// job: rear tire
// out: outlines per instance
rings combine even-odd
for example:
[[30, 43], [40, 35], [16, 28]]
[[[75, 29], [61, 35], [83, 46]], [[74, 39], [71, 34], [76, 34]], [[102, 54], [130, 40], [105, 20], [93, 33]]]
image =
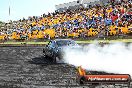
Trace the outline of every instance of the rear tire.
[[43, 55], [46, 59], [47, 55], [45, 54], [45, 50], [43, 48]]
[[59, 59], [55, 54], [53, 57], [53, 63], [57, 63], [59, 60]]
[[54, 62], [57, 63], [63, 63], [63, 62], [60, 56], [59, 55], [55, 55], [54, 58]]
[[54, 58], [52, 62], [55, 63], [57, 63], [56, 58]]

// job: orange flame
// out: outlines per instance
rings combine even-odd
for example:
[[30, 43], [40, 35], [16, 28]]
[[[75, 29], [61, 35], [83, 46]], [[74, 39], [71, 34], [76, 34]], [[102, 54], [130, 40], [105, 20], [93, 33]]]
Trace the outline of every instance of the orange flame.
[[84, 69], [80, 66], [78, 68], [78, 72], [80, 76], [82, 76], [86, 75], [86, 73]]

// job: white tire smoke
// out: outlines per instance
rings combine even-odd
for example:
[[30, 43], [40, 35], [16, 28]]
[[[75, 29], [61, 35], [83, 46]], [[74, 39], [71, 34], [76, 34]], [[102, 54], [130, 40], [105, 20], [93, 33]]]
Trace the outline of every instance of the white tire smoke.
[[79, 49], [72, 49], [68, 48], [64, 50], [65, 54], [64, 57], [64, 61], [67, 63], [77, 66], [81, 66], [86, 69], [89, 70], [102, 71], [115, 73], [124, 74], [130, 74], [132, 77], [132, 68], [131, 70], [132, 64], [132, 44], [130, 44], [127, 46], [123, 43], [116, 43], [114, 44], [107, 44], [103, 46], [103, 47], [97, 44], [91, 44], [84, 47], [83, 46], [83, 50]]

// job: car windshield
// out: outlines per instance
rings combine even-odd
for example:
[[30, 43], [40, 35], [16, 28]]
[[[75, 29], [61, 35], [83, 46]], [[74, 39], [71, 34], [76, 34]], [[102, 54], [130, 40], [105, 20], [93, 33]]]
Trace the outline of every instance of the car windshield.
[[58, 47], [63, 46], [73, 46], [77, 45], [74, 41], [70, 40], [59, 40], [61, 41], [56, 41], [56, 42], [58, 46]]

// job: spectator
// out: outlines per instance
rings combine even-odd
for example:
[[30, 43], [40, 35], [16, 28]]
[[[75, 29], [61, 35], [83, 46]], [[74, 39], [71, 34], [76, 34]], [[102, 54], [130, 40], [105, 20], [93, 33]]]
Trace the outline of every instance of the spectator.
[[[131, 20], [128, 14], [127, 11], [131, 6], [130, 2], [125, 2], [121, 1], [121, 4], [118, 3], [114, 0], [110, 0], [110, 1], [112, 5], [106, 6], [96, 5], [92, 6], [88, 9], [84, 9], [82, 6], [78, 9], [72, 10], [68, 9], [68, 10], [61, 13], [57, 12], [52, 13], [48, 13], [48, 15], [43, 14], [41, 17], [34, 16], [27, 19], [23, 18], [22, 20], [10, 22], [9, 24], [12, 30], [12, 34], [10, 34], [12, 37], [12, 39], [17, 39], [21, 38], [17, 36], [28, 36], [28, 39], [44, 38], [49, 39], [53, 38], [70, 37], [77, 38], [77, 37], [81, 38], [85, 38], [91, 36], [95, 36], [99, 34], [105, 34], [108, 36], [109, 34], [114, 35], [118, 33], [115, 31], [115, 27], [116, 25], [116, 30], [121, 31], [121, 33], [125, 34], [129, 33], [128, 30], [128, 26], [130, 26]], [[6, 36], [2, 34], [0, 36], [0, 38], [4, 38], [1, 36]], [[127, 26], [123, 26], [126, 25], [126, 22], [128, 22]], [[6, 35], [8, 37], [4, 37], [5, 38], [10, 37]], [[3, 32], [2, 32], [2, 33], [6, 34]], [[130, 12], [129, 13], [131, 16]], [[126, 14], [127, 12], [127, 15], [124, 14]], [[114, 28], [111, 27], [113, 26]]]

